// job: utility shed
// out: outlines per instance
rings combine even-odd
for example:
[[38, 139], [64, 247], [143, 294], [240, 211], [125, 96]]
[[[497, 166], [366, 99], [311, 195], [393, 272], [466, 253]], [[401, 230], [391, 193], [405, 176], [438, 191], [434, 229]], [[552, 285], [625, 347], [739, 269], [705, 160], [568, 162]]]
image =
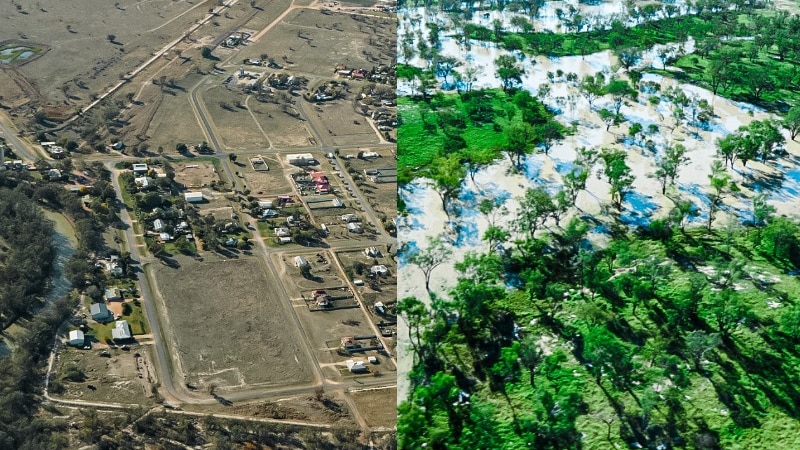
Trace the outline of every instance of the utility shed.
[[203, 202], [204, 198], [202, 192], [185, 192], [184, 195], [185, 201], [191, 203], [196, 203]]
[[68, 343], [73, 346], [80, 347], [84, 345], [85, 340], [84, 333], [79, 330], [74, 330], [69, 332]]

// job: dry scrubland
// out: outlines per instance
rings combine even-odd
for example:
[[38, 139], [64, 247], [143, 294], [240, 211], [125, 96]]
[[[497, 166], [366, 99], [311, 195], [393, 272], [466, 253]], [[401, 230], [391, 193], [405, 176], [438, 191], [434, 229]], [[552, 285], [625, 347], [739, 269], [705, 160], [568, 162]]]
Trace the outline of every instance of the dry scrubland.
[[[256, 58], [265, 53], [287, 68], [288, 72], [319, 75], [328, 77], [332, 76], [334, 67], [340, 63], [353, 67], [370, 68], [379, 61], [388, 64], [394, 63], [388, 52], [394, 50], [396, 29], [394, 20], [337, 13], [326, 15], [317, 10], [301, 10], [290, 13], [255, 45], [250, 45], [237, 54], [237, 59]], [[371, 53], [377, 59], [371, 62], [363, 52]], [[374, 48], [373, 43], [383, 45], [384, 51]], [[377, 36], [388, 36], [383, 41], [379, 41]], [[247, 28], [259, 29], [248, 22]], [[283, 59], [285, 55], [289, 62]]]
[[[102, 349], [85, 350], [66, 347], [58, 353], [58, 358], [51, 378], [64, 388], [64, 392], [58, 393], [58, 387], [50, 390], [59, 398], [89, 401], [107, 401], [119, 403], [151, 405], [155, 402], [151, 389], [155, 374], [145, 347], [135, 347], [131, 350], [109, 349], [110, 357], [101, 356]], [[63, 378], [70, 372], [70, 368], [78, 368], [84, 375], [83, 381], [71, 381]]]
[[245, 259], [202, 262], [186, 257], [177, 257], [182, 267], [178, 270], [162, 266], [154, 270], [160, 293], [166, 305], [169, 324], [166, 328], [171, 331], [187, 380], [206, 386], [213, 384], [224, 387], [264, 384], [274, 385], [299, 383], [312, 380], [312, 373], [298, 343], [299, 337], [279, 302], [286, 301], [275, 281], [269, 281], [260, 262], [256, 259]]
[[396, 388], [391, 388], [387, 389], [383, 389], [363, 391], [351, 394], [358, 409], [370, 427], [394, 427], [396, 424], [396, 410], [395, 406], [397, 393]]
[[[3, 23], [0, 39], [18, 39], [24, 42], [43, 44], [50, 47], [50, 51], [18, 69], [38, 90], [41, 95], [52, 104], [66, 99], [61, 86], [66, 86], [70, 94], [80, 99], [76, 103], [87, 104], [91, 93], [101, 91], [117, 82], [125, 74], [150, 57], [152, 53], [176, 38], [206, 14], [212, 3], [165, 0], [142, 2], [131, 0], [121, 0], [117, 2], [86, 0], [66, 2], [54, 0], [43, 0], [35, 2], [6, 2], [0, 5], [0, 13]], [[87, 20], [87, 11], [91, 11], [95, 20]], [[77, 86], [76, 79], [86, 84], [84, 88]], [[114, 34], [113, 42], [108, 38]]]
[[286, 147], [304, 147], [312, 145], [311, 136], [307, 127], [306, 121], [300, 119], [292, 116], [282, 110], [280, 105], [276, 103], [260, 102], [251, 97], [247, 101], [247, 105], [255, 118], [255, 120], [267, 136], [267, 139], [261, 143], [260, 147], [268, 147], [270, 143], [275, 147], [281, 148]]

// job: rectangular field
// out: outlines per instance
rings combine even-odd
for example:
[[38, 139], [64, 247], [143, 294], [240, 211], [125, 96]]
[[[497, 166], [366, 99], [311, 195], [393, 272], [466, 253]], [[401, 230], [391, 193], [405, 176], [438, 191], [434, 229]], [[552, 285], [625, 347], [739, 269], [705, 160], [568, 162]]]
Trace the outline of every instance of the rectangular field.
[[256, 257], [202, 262], [186, 257], [177, 257], [181, 266], [178, 270], [165, 266], [156, 267], [153, 272], [169, 318], [165, 328], [171, 331], [179, 358], [187, 379], [201, 387], [215, 384], [220, 387], [242, 387], [250, 385], [284, 385], [312, 380], [312, 372], [299, 344], [300, 332], [292, 326], [287, 307], [280, 302], [288, 302], [276, 281], [268, 278], [260, 261]]
[[202, 92], [202, 101], [212, 120], [215, 133], [221, 140], [221, 145], [233, 150], [255, 149], [268, 147], [268, 142], [266, 136], [262, 134], [253, 118], [246, 109], [234, 106], [234, 101], [244, 102], [244, 97], [241, 92], [236, 91], [220, 86], [215, 86]]
[[[252, 98], [247, 101], [247, 105], [258, 123], [267, 135], [268, 140], [275, 148], [296, 147], [304, 147], [315, 145], [311, 140], [311, 134], [310, 134], [305, 121], [294, 117], [283, 111], [280, 104], [268, 102], [262, 102]], [[263, 147], [267, 147], [266, 141]]]

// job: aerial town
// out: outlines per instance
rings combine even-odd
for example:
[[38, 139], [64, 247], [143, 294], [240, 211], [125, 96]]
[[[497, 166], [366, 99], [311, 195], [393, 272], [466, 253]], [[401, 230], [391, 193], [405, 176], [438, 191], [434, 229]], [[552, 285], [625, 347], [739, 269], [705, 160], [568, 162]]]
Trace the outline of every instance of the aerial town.
[[[3, 356], [9, 363], [26, 358], [35, 362], [24, 366], [37, 385], [13, 386], [31, 397], [14, 421], [36, 416], [44, 422], [36, 432], [5, 423], [3, 448], [86, 448], [352, 448], [396, 448], [397, 227], [396, 112], [396, 18], [393, 4], [378, 2], [263, 1], [157, 1], [144, 3], [122, 1], [97, 7], [102, 23], [81, 16], [83, 7], [52, 1], [0, 6], [0, 13], [15, 19], [4, 22], [0, 45], [0, 201], [4, 213], [15, 208], [5, 198], [32, 205], [30, 233], [38, 219], [53, 237], [52, 264], [29, 255], [46, 275], [21, 290], [37, 301], [29, 306], [7, 303], [14, 290], [2, 286]], [[11, 227], [0, 233], [0, 281], [12, 276], [10, 263], [19, 257]], [[29, 443], [27, 434], [58, 443], [47, 447]], [[36, 333], [43, 342], [29, 350], [21, 343]]]

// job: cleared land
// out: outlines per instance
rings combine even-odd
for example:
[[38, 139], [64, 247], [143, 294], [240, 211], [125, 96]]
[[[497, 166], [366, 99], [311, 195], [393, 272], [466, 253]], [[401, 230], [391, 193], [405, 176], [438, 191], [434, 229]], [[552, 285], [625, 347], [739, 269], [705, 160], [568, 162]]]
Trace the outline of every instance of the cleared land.
[[175, 172], [175, 182], [183, 184], [188, 188], [204, 187], [208, 186], [213, 182], [219, 181], [214, 164], [210, 162], [196, 161], [187, 162], [177, 163], [173, 165]]
[[261, 127], [267, 135], [268, 141], [263, 141], [260, 146], [267, 147], [270, 142], [276, 147], [302, 147], [313, 145], [306, 121], [295, 117], [283, 111], [281, 105], [277, 103], [263, 102], [251, 98], [247, 100], [247, 104], [254, 116], [256, 121]]
[[234, 102], [238, 101], [243, 103], [244, 99], [240, 93], [221, 86], [216, 86], [202, 92], [202, 99], [213, 123], [215, 133], [225, 147], [234, 150], [268, 147], [268, 142], [265, 136], [261, 133], [252, 117], [246, 109], [234, 106]]
[[[367, 119], [355, 113], [350, 99], [341, 99], [335, 101], [317, 105], [305, 104], [304, 109], [310, 112], [314, 107], [317, 112], [315, 115], [309, 114], [309, 119], [317, 129], [323, 139], [335, 145], [377, 144], [380, 140], [372, 127], [368, 123]], [[322, 112], [318, 112], [321, 108]]]
[[292, 194], [291, 184], [284, 172], [278, 160], [278, 156], [268, 156], [262, 153], [262, 158], [269, 168], [269, 171], [255, 171], [247, 159], [253, 156], [249, 155], [240, 157], [237, 161], [237, 169], [244, 177], [248, 187], [254, 195], [267, 197]]
[[[66, 347], [59, 351], [52, 378], [57, 383], [50, 391], [58, 397], [66, 399], [78, 399], [88, 401], [107, 401], [119, 403], [150, 405], [155, 404], [151, 388], [155, 375], [148, 353], [144, 347], [135, 347], [127, 352], [119, 349], [98, 350], [85, 350]], [[70, 374], [76, 374], [75, 368], [84, 376], [73, 375], [73, 381], [64, 378]], [[108, 351], [109, 357], [101, 356], [102, 351]]]
[[269, 281], [258, 259], [221, 260], [202, 262], [190, 258], [178, 257], [182, 268], [157, 267], [153, 271], [169, 317], [169, 327], [174, 337], [176, 350], [188, 380], [201, 386], [240, 387], [247, 385], [264, 384], [276, 385], [301, 383], [312, 380], [312, 373], [299, 345], [300, 334], [287, 324], [291, 323], [279, 302], [286, 301], [274, 281]]
[[396, 388], [389, 388], [375, 390], [361, 391], [350, 394], [357, 408], [370, 427], [394, 427], [396, 424], [396, 399], [397, 393]]

